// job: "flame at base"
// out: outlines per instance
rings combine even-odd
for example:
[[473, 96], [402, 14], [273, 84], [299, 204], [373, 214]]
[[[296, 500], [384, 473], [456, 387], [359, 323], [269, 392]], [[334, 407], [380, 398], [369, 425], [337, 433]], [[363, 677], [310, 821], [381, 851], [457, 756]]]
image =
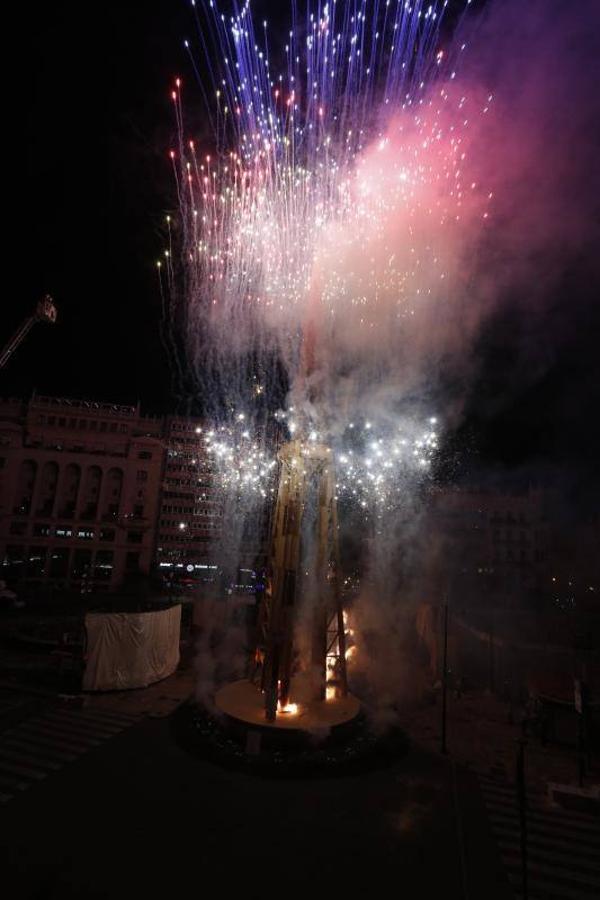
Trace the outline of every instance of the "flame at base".
[[277, 684], [278, 695], [277, 708], [277, 714], [294, 715], [298, 714], [299, 710], [299, 705], [296, 703], [287, 702], [284, 706], [281, 699], [281, 681], [278, 681]]

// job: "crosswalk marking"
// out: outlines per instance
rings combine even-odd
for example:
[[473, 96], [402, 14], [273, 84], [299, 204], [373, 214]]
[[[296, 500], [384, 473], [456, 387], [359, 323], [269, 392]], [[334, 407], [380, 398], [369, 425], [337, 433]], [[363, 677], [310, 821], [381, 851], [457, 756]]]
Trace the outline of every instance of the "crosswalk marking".
[[[590, 856], [596, 867], [597, 865], [597, 854], [598, 848], [592, 843], [584, 843], [577, 841], [556, 839], [551, 833], [545, 832], [537, 833], [528, 828], [528, 846], [547, 849], [554, 857], [563, 852], [572, 860], [573, 844], [576, 844], [579, 856], [583, 859], [586, 855]], [[502, 836], [504, 841], [509, 845], [512, 839], [517, 844], [518, 842], [514, 836], [515, 832], [513, 827], [508, 827], [501, 825], [495, 826], [494, 830], [497, 834]]]
[[105, 739], [121, 731], [123, 726], [106, 727], [103, 723], [98, 725], [91, 721], [86, 720], [75, 723], [65, 719], [63, 715], [52, 714], [44, 716], [44, 722], [50, 726], [62, 730], [67, 729], [74, 734], [86, 737], [92, 735], [101, 739]]
[[54, 708], [27, 719], [9, 728], [0, 735], [0, 804], [6, 803], [34, 783], [39, 782], [91, 749], [100, 745], [139, 720], [141, 716], [124, 714], [98, 709], [87, 710]]
[[51, 741], [53, 745], [57, 744], [71, 749], [76, 752], [80, 752], [94, 745], [94, 741], [86, 741], [78, 738], [76, 739], [67, 732], [62, 733], [47, 727], [43, 722], [38, 724], [33, 724], [25, 723], [20, 725], [18, 731], [24, 736], [28, 736], [34, 740], [40, 738], [49, 742]]
[[35, 758], [29, 753], [25, 753], [11, 745], [3, 743], [2, 750], [2, 759], [19, 764], [23, 763], [27, 766], [30, 762], [32, 767], [52, 771], [57, 771], [63, 767], [54, 760], [46, 759], [42, 757]]
[[[4, 790], [26, 790], [28, 785], [24, 782], [17, 780], [13, 778], [7, 778], [0, 775], [0, 787]], [[7, 799], [11, 799], [11, 794], [5, 795]]]
[[[550, 845], [546, 842], [540, 844], [533, 841], [528, 841], [529, 855], [545, 862], [554, 863], [559, 862], [569, 866], [572, 862], [573, 858], [570, 850], [561, 852], [555, 849], [555, 843]], [[593, 853], [586, 859], [581, 854], [578, 864], [579, 871], [591, 873], [592, 875], [597, 872], [598, 863], [596, 855]], [[520, 852], [520, 843], [508, 836], [503, 841], [503, 850], [508, 855]]]
[[11, 690], [5, 690], [0, 687], [0, 717], [1, 717], [18, 709], [29, 702], [27, 696]]
[[55, 747], [51, 742], [41, 745], [38, 740], [34, 743], [30, 740], [4, 735], [2, 738], [2, 749], [6, 748], [9, 752], [14, 749], [25, 757], [25, 755], [36, 758], [57, 760], [59, 767], [61, 763], [73, 761], [77, 758], [77, 754]]
[[50, 715], [46, 715], [40, 722], [40, 726], [50, 732], [72, 736], [76, 740], [85, 740], [96, 741], [100, 743], [111, 734], [102, 732], [97, 729], [93, 729], [81, 727], [77, 724], [69, 723]]
[[[528, 893], [530, 900], [588, 900], [600, 896], [600, 821], [590, 815], [549, 807], [540, 793], [528, 792], [527, 803], [527, 833]], [[515, 786], [503, 781], [480, 775], [479, 782], [501, 856], [516, 897], [520, 897], [522, 888], [520, 823]]]
[[12, 761], [3, 754], [0, 763], [0, 769], [5, 773], [12, 773], [24, 778], [40, 780], [46, 777], [47, 773], [40, 768], [35, 768], [30, 765], [24, 765], [20, 763], [16, 763]]

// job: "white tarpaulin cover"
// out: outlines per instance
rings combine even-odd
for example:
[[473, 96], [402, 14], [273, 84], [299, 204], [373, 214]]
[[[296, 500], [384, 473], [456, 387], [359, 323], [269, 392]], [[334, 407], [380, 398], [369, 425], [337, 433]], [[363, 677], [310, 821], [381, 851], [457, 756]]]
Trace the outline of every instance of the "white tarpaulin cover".
[[144, 687], [166, 677], [174, 672], [179, 662], [179, 651], [181, 606], [177, 605], [166, 609], [140, 613], [90, 613], [85, 616], [85, 624], [87, 635], [87, 654], [83, 685], [83, 690], [112, 690]]

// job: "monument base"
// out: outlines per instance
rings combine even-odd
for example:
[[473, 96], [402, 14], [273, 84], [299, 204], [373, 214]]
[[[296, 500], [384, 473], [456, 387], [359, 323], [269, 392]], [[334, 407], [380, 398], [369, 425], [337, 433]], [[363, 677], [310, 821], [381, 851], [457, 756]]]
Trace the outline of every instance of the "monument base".
[[240, 738], [245, 733], [249, 743], [249, 753], [253, 745], [262, 743], [256, 736], [253, 740], [252, 733], [260, 735], [271, 745], [276, 735], [295, 737], [305, 736], [312, 739], [324, 738], [336, 733], [342, 732], [356, 720], [360, 711], [360, 701], [350, 694], [342, 698], [299, 704], [295, 712], [278, 712], [274, 722], [270, 722], [265, 718], [264, 696], [258, 687], [246, 680], [240, 680], [229, 684], [220, 689], [215, 696], [215, 707], [224, 716]]

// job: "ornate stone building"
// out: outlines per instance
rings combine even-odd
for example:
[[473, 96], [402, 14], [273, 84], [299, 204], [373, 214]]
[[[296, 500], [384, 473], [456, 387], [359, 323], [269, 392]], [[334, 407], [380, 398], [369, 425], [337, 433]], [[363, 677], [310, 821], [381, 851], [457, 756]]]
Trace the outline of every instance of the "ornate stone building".
[[43, 582], [83, 592], [107, 590], [117, 586], [128, 572], [149, 572], [153, 560], [164, 451], [162, 438], [163, 420], [141, 415], [138, 407], [34, 396], [30, 401], [0, 401], [0, 559], [4, 579], [33, 587]]

